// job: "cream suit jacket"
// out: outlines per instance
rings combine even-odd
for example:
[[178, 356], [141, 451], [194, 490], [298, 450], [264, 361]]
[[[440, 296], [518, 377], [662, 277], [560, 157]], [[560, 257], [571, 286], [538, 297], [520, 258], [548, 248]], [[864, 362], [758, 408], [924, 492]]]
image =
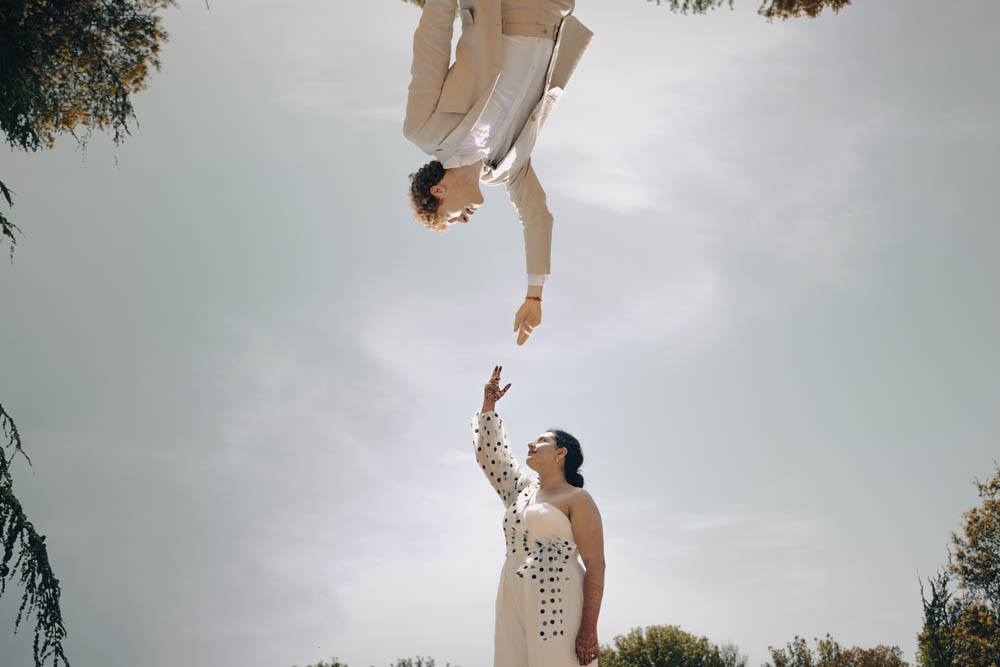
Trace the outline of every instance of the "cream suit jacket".
[[[554, 31], [556, 39], [542, 97], [508, 152], [493, 168], [487, 168], [480, 180], [489, 185], [505, 184], [524, 229], [527, 274], [550, 274], [552, 216], [547, 207], [545, 194], [531, 166], [530, 155], [540, 132], [594, 34], [571, 14], [576, 0], [426, 0], [418, 27], [414, 35], [413, 60], [403, 135], [425, 152], [442, 160], [452, 155], [479, 119], [501, 72], [503, 25], [534, 25]], [[455, 62], [451, 63], [451, 44], [456, 7], [461, 18], [462, 33], [455, 50]]]

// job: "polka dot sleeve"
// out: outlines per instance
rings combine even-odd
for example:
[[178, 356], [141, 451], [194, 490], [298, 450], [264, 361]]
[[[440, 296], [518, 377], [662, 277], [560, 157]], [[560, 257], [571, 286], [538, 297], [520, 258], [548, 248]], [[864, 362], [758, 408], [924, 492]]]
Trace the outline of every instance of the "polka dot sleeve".
[[476, 414], [472, 421], [473, 441], [476, 457], [481, 468], [503, 502], [505, 507], [510, 505], [531, 479], [524, 472], [509, 447], [502, 420], [495, 411]]

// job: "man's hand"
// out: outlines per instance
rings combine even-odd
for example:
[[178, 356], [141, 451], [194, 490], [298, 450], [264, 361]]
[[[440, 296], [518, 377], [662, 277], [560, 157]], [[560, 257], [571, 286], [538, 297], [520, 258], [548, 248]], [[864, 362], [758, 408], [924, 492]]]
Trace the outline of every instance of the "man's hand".
[[538, 326], [541, 322], [541, 302], [533, 299], [526, 299], [515, 315], [514, 331], [518, 332], [517, 345], [521, 346], [527, 341], [534, 328]]

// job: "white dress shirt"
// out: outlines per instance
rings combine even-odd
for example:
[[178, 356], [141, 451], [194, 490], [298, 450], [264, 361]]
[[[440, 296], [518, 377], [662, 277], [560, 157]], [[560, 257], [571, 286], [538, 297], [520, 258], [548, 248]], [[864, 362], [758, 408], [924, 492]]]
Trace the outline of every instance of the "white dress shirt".
[[[554, 46], [553, 39], [503, 35], [503, 57], [500, 76], [479, 120], [453, 154], [441, 162], [446, 169], [471, 165], [481, 160], [488, 166], [495, 166], [507, 153], [543, 94], [546, 75]], [[528, 285], [543, 285], [546, 274], [528, 274]]]

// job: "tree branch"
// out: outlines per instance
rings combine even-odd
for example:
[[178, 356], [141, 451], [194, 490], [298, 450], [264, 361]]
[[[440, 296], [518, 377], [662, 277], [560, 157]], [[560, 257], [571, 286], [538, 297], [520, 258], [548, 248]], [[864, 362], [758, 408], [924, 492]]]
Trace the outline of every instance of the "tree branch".
[[[14, 455], [20, 453], [31, 464], [21, 445], [21, 439], [15, 423], [0, 403], [0, 428], [6, 441], [0, 444], [0, 548], [0, 597], [6, 592], [7, 584], [19, 572], [18, 581], [24, 591], [15, 622], [15, 634], [22, 621], [34, 613], [36, 620], [34, 631], [33, 652], [35, 667], [41, 667], [51, 657], [53, 667], [60, 664], [69, 667], [62, 644], [66, 634], [61, 614], [59, 581], [54, 575], [50, 566], [44, 536], [39, 535], [24, 513], [22, 505], [13, 492], [10, 465]], [[8, 451], [12, 452], [8, 459]]]
[[[0, 212], [0, 243], [5, 239], [9, 240], [11, 245], [10, 252], [10, 259], [12, 263], [17, 239], [14, 232], [22, 233], [19, 227], [10, 221]], [[12, 197], [12, 193], [4, 183], [0, 180], [0, 193], [7, 202], [8, 206], [13, 206]]]

